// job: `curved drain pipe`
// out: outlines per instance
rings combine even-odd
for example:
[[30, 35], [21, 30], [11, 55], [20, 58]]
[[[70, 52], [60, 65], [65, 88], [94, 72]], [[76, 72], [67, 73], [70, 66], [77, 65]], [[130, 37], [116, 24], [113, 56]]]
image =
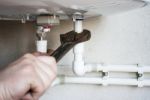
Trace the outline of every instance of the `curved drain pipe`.
[[[73, 66], [73, 70], [76, 75], [81, 76], [85, 74], [85, 68], [83, 56], [84, 50], [84, 43], [80, 43], [76, 45], [73, 49], [74, 57]], [[83, 15], [80, 13], [76, 13], [73, 15], [74, 27], [74, 31], [78, 33], [81, 33], [83, 30], [83, 24], [82, 26], [83, 22]]]

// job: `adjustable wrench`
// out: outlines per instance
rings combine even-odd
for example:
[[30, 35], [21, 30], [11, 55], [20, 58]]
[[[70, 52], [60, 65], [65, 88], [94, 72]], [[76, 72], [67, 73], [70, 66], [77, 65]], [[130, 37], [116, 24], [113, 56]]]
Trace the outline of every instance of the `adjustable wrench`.
[[60, 40], [61, 44], [50, 56], [53, 56], [56, 60], [57, 63], [67, 52], [77, 44], [83, 42], [87, 41], [91, 38], [91, 34], [90, 31], [86, 30], [82, 30], [84, 31], [81, 33], [76, 33], [75, 31], [71, 31], [65, 34], [61, 34], [60, 36]]

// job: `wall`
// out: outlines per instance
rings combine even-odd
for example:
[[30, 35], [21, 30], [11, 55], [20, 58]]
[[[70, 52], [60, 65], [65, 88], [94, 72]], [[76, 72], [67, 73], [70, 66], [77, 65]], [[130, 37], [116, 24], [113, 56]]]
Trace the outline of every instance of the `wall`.
[[[150, 22], [149, 24], [150, 18], [150, 6], [147, 7], [131, 11], [110, 16], [104, 16], [92, 18], [90, 18], [84, 21], [84, 27], [92, 31], [92, 38], [89, 42], [85, 43], [85, 61], [89, 63], [94, 63], [117, 64], [138, 64], [149, 65], [150, 63]], [[51, 88], [41, 99], [42, 100], [98, 100], [149, 100], [150, 98], [149, 91], [150, 93], [150, 88], [148, 87], [139, 88], [135, 87], [127, 86], [111, 86], [105, 87], [98, 85], [93, 86], [91, 85], [76, 85], [71, 84], [73, 85], [62, 85]], [[64, 33], [72, 29], [72, 22], [70, 21], [63, 21], [60, 26], [56, 27], [53, 28], [52, 32], [48, 35], [49, 39], [49, 48], [53, 48], [54, 50], [58, 45], [59, 47], [59, 41], [58, 41], [60, 33]], [[59, 64], [67, 65], [71, 65], [72, 63], [73, 58], [72, 51], [70, 51], [61, 61]], [[55, 38], [52, 37], [57, 37]]]
[[[84, 26], [85, 28], [90, 30], [92, 34], [92, 38], [89, 42], [85, 43], [85, 61], [88, 62], [94, 63], [95, 62], [110, 64], [150, 64], [149, 57], [150, 59], [150, 51], [149, 53], [150, 48], [149, 43], [150, 45], [150, 35], [149, 37], [150, 28], [149, 30], [150, 25], [148, 21], [150, 20], [150, 16], [149, 11], [150, 11], [150, 7], [147, 7], [143, 8], [124, 13], [114, 15], [110, 16], [104, 16], [92, 18], [90, 18], [84, 21]], [[73, 24], [71, 21], [63, 21], [60, 26], [56, 27], [55, 26], [50, 34], [48, 34], [49, 40], [49, 48], [53, 48], [54, 50], [58, 45], [59, 47], [59, 34], [62, 33], [69, 32], [67, 31], [72, 30]], [[66, 55], [60, 63], [61, 64], [67, 65], [71, 65], [73, 59], [72, 54], [72, 50], [70, 53]], [[99, 54], [98, 58], [97, 54]], [[57, 37], [55, 38], [52, 37]]]
[[20, 23], [22, 22], [16, 21], [0, 21], [0, 66], [3, 67], [7, 66], [8, 64], [16, 59], [27, 52], [31, 52], [35, 51], [35, 25], [33, 23], [29, 22], [25, 24]]

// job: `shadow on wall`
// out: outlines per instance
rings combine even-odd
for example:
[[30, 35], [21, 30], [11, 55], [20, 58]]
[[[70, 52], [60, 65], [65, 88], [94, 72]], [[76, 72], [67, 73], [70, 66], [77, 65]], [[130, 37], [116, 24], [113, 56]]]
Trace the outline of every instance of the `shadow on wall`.
[[11, 62], [15, 60], [19, 57], [28, 52], [32, 52], [35, 51], [35, 44], [36, 34], [35, 36], [36, 31], [35, 28], [36, 30], [35, 24], [31, 22], [26, 22], [28, 23], [23, 24], [19, 21], [0, 21], [0, 66], [1, 68], [7, 65]]

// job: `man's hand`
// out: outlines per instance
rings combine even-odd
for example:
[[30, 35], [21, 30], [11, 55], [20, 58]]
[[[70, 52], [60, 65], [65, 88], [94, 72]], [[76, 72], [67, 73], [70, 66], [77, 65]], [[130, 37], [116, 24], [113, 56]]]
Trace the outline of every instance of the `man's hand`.
[[31, 54], [27, 54], [25, 55], [16, 61], [0, 72], [0, 100], [38, 100], [40, 96], [41, 96], [50, 85], [56, 76], [57, 71], [56, 68], [56, 62], [54, 58], [53, 57], [43, 56], [35, 56]]

